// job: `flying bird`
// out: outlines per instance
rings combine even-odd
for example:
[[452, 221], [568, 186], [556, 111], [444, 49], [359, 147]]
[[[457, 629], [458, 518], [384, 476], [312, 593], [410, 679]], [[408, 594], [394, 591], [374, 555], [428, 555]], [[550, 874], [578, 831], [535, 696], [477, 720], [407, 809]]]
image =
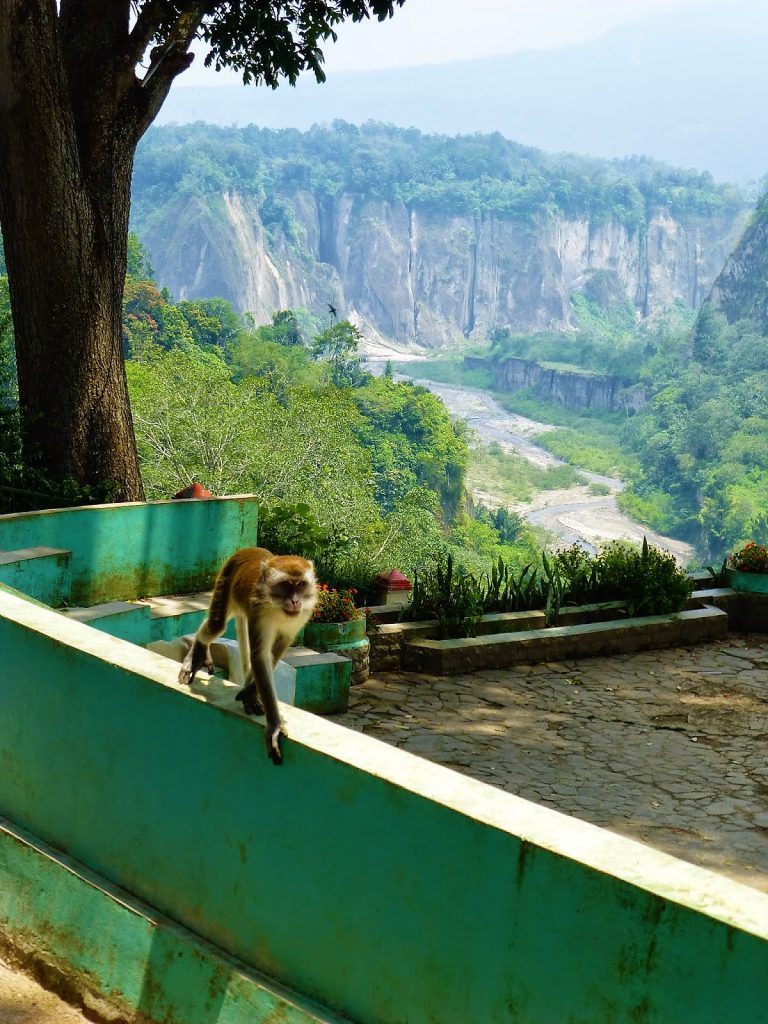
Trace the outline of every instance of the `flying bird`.
[[329, 303], [328, 304], [328, 308], [331, 315], [335, 318], [337, 318], [337, 310], [335, 306]]

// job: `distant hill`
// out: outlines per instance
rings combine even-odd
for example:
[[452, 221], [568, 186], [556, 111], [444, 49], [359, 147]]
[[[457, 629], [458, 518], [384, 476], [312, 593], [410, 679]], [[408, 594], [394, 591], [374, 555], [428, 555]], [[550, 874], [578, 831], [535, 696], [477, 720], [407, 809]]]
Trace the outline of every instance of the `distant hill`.
[[598, 40], [564, 49], [384, 71], [333, 74], [322, 87], [308, 80], [276, 90], [250, 87], [173, 88], [157, 123], [203, 120], [222, 125], [256, 123], [263, 127], [308, 129], [311, 125], [340, 119], [359, 124], [369, 119], [446, 134], [498, 131], [508, 138], [551, 151], [567, 151], [609, 157], [643, 154], [681, 166], [711, 171], [718, 179], [743, 182], [761, 179], [768, 171], [768, 136], [763, 127], [768, 104], [768, 4], [757, 0], [717, 0], [616, 28]]

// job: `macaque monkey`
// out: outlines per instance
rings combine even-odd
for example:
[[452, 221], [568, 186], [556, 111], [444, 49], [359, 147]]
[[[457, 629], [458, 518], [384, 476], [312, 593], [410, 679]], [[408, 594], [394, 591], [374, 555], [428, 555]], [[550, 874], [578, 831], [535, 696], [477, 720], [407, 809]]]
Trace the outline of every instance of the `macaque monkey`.
[[273, 681], [273, 669], [298, 632], [310, 618], [317, 600], [316, 579], [312, 563], [299, 556], [287, 555], [275, 556], [264, 548], [242, 548], [228, 559], [217, 576], [207, 617], [199, 629], [179, 672], [179, 682], [190, 686], [201, 667], [213, 673], [213, 665], [209, 645], [223, 633], [230, 618], [234, 615], [245, 685], [236, 696], [247, 714], [266, 715], [266, 746], [268, 755], [275, 765], [282, 761], [279, 740], [282, 727]]

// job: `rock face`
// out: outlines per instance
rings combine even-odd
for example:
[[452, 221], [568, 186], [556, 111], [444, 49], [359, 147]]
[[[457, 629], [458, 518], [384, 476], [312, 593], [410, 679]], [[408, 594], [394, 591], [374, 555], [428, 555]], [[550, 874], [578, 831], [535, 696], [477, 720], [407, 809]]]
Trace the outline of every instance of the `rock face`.
[[512, 392], [524, 389], [531, 390], [543, 399], [570, 409], [582, 409], [589, 408], [599, 411], [613, 411], [620, 407], [619, 396], [620, 385], [617, 378], [607, 375], [549, 368], [532, 361], [509, 356], [497, 365], [495, 385], [498, 390]]
[[761, 201], [743, 236], [727, 260], [712, 289], [709, 300], [714, 307], [722, 311], [728, 321], [732, 323], [743, 318], [753, 320], [763, 333], [768, 333], [768, 196]]
[[356, 318], [365, 330], [401, 344], [413, 343], [433, 348], [462, 344], [463, 339], [484, 336], [491, 328], [507, 326], [516, 331], [563, 330], [573, 325], [569, 294], [583, 287], [595, 272], [609, 272], [641, 316], [648, 316], [678, 299], [694, 309], [708, 293], [740, 230], [734, 218], [689, 217], [684, 224], [660, 208], [652, 212], [644, 229], [633, 232], [614, 219], [599, 223], [553, 216], [536, 221], [461, 214], [342, 194], [332, 199], [297, 190], [280, 198], [287, 212], [279, 224], [263, 224], [255, 197], [231, 193], [201, 197], [180, 195], [140, 231], [156, 269], [158, 281], [178, 299], [221, 296], [263, 323], [278, 308], [303, 307], [321, 313], [331, 301], [342, 316]]

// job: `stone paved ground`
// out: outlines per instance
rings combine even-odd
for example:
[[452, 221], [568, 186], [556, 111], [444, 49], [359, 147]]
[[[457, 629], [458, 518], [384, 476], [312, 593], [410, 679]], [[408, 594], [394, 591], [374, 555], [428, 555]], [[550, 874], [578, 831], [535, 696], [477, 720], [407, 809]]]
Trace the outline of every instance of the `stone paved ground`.
[[725, 641], [688, 648], [485, 671], [456, 677], [430, 677], [406, 672], [381, 674], [352, 690], [349, 712], [333, 720], [524, 797], [629, 836], [768, 892], [768, 637], [731, 637]]

